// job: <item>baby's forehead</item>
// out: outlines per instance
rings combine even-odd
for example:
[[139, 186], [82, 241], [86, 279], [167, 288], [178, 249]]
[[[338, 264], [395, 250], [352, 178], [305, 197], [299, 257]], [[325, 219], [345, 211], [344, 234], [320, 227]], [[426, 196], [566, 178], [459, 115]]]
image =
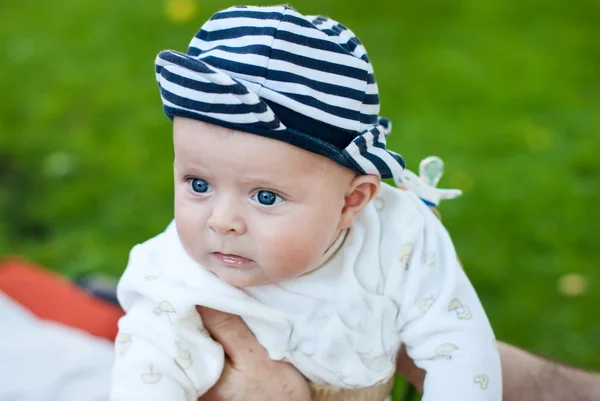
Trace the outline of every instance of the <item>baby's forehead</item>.
[[175, 152], [176, 157], [192, 161], [196, 159], [204, 159], [202, 160], [236, 163], [240, 162], [244, 165], [268, 165], [281, 168], [297, 166], [307, 169], [318, 166], [322, 168], [338, 166], [327, 158], [280, 140], [252, 133], [228, 128], [192, 119], [176, 118], [173, 125]]

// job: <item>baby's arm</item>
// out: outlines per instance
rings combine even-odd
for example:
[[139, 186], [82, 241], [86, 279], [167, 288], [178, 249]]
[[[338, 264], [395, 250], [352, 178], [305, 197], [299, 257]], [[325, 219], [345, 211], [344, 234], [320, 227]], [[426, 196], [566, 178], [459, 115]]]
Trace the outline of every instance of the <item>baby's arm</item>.
[[428, 211], [420, 207], [425, 215], [425, 224], [421, 241], [414, 245], [410, 262], [404, 276], [400, 300], [403, 323], [402, 338], [408, 354], [418, 366], [426, 371], [423, 401], [501, 401], [502, 388], [500, 361], [491, 327], [477, 295], [458, 262], [450, 237], [439, 221]]
[[127, 313], [119, 322], [119, 333], [116, 340], [116, 350], [111, 401], [129, 401], [133, 400], [148, 401], [154, 400], [185, 401], [194, 401], [216, 383], [222, 372], [224, 361], [224, 354], [221, 346], [212, 340], [202, 325], [201, 319], [193, 304], [187, 304], [185, 291], [169, 283], [156, 265], [153, 255], [153, 246], [160, 240], [160, 236], [132, 249], [127, 268], [119, 283], [118, 290], [119, 301]]

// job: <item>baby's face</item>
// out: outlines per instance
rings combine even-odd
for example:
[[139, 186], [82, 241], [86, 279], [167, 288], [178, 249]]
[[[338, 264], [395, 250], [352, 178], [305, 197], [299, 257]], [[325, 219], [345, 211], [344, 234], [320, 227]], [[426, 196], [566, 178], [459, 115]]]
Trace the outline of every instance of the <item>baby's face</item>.
[[315, 268], [320, 258], [344, 226], [341, 217], [347, 195], [355, 174], [326, 158], [277, 140], [232, 130], [190, 119], [174, 118], [174, 134], [175, 216], [178, 233], [186, 251], [195, 261], [231, 285], [240, 287], [258, 285], [279, 281], [300, 275]]

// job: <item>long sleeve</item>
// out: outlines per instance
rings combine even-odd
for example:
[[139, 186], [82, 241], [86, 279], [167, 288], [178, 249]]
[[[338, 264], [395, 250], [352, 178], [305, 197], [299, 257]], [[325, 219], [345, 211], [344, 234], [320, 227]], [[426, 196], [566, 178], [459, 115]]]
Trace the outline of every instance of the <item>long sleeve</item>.
[[455, 250], [449, 235], [438, 219], [415, 198], [415, 204], [423, 217], [423, 224], [411, 241], [401, 245], [398, 254], [403, 271], [401, 282], [402, 289], [397, 298], [400, 309], [400, 318], [402, 322], [401, 336], [410, 357], [414, 360], [416, 365], [426, 371], [423, 401], [500, 401], [502, 392], [500, 360], [491, 326], [475, 291], [458, 262]]
[[126, 313], [119, 322], [119, 333], [115, 343], [116, 360], [113, 370], [113, 385], [110, 400], [117, 401], [144, 400], [194, 401], [216, 383], [222, 372], [224, 361], [224, 354], [221, 346], [210, 338], [193, 304], [186, 296], [186, 292], [175, 283], [170, 282], [157, 262], [155, 253], [161, 241], [160, 235], [132, 249], [128, 265], [118, 285], [118, 299]]

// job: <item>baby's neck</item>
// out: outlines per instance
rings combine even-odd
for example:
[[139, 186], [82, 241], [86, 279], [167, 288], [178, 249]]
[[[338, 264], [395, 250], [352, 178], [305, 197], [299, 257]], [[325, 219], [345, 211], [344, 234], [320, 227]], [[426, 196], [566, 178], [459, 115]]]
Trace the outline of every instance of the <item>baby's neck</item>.
[[317, 270], [329, 261], [337, 252], [342, 246], [347, 236], [349, 229], [342, 229], [338, 230], [334, 236], [332, 241], [327, 249], [313, 268], [304, 273], [305, 274], [312, 272]]

